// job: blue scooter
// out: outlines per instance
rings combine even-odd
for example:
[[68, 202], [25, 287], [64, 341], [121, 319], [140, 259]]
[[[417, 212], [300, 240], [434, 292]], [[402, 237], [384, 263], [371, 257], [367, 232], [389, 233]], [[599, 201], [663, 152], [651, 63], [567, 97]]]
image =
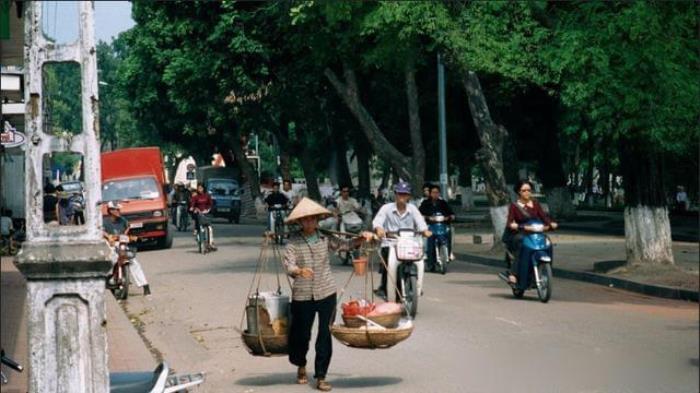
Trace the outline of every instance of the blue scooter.
[[448, 223], [449, 218], [438, 212], [433, 215], [427, 217], [429, 228], [433, 235], [427, 240], [427, 246], [428, 264], [431, 270], [435, 269], [442, 274], [446, 274], [449, 261], [450, 251], [450, 227]]
[[[551, 240], [543, 232], [548, 228], [539, 220], [530, 220], [520, 226], [520, 230], [526, 231], [521, 245], [517, 276], [517, 283], [511, 283], [508, 279], [507, 275], [503, 273], [499, 273], [499, 277], [505, 281], [511, 286], [513, 294], [516, 298], [522, 298], [526, 290], [531, 289], [536, 289], [540, 300], [544, 303], [548, 302], [551, 297], [552, 291], [552, 274], [553, 252]], [[507, 252], [507, 258], [512, 259], [512, 255]]]

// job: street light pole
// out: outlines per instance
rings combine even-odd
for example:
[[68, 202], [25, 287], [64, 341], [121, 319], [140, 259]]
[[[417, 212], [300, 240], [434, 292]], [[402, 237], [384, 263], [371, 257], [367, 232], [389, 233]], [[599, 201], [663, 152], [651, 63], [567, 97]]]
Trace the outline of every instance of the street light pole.
[[446, 130], [445, 94], [445, 86], [444, 65], [440, 54], [438, 53], [437, 57], [438, 71], [438, 99], [439, 145], [440, 167], [440, 187], [442, 196], [446, 200], [448, 199], [447, 188], [447, 182], [448, 178], [447, 169], [447, 153]]

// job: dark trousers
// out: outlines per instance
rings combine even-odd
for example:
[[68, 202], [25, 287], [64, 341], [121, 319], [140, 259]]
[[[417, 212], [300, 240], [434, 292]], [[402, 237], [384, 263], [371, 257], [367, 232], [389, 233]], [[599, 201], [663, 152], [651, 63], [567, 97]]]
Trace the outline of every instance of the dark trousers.
[[519, 233], [514, 234], [508, 243], [506, 244], [508, 249], [513, 256], [513, 259], [509, 261], [509, 265], [508, 267], [510, 271], [513, 275], [517, 276], [519, 271], [519, 265], [520, 253], [524, 236], [522, 233], [518, 232]]
[[379, 261], [379, 271], [381, 274], [381, 288], [386, 292], [387, 284], [387, 270], [390, 247], [384, 247], [380, 249], [382, 259], [385, 262]]
[[326, 377], [332, 354], [332, 340], [330, 328], [336, 305], [336, 295], [334, 294], [321, 300], [299, 301], [291, 301], [291, 322], [289, 342], [289, 359], [291, 363], [299, 367], [306, 367], [306, 356], [308, 352], [312, 326], [317, 312], [319, 316], [318, 333], [315, 345], [315, 378], [321, 379]]

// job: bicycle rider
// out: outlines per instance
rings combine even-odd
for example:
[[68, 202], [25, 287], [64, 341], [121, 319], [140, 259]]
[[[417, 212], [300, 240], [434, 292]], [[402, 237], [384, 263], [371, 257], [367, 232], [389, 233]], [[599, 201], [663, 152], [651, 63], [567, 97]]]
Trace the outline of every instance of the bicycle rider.
[[[213, 205], [213, 201], [211, 197], [207, 192], [203, 184], [198, 184], [196, 190], [190, 198], [189, 211], [192, 213], [195, 225], [195, 234], [200, 230], [200, 221], [205, 221], [201, 218], [209, 213]], [[209, 225], [210, 250], [214, 251], [218, 250], [214, 244], [213, 233], [213, 228]]]
[[[282, 209], [285, 210], [287, 209], [290, 202], [286, 195], [280, 191], [280, 184], [277, 180], [273, 183], [273, 187], [272, 191], [264, 200], [268, 208], [268, 212], [275, 210], [275, 205], [282, 205]], [[268, 230], [273, 232], [272, 214], [268, 214]]]

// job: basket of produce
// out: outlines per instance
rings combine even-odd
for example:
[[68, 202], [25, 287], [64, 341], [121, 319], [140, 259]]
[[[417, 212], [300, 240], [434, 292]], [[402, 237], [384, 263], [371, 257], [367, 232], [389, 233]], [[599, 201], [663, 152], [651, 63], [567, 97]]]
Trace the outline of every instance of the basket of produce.
[[413, 323], [409, 320], [403, 320], [396, 328], [388, 329], [380, 325], [371, 322], [361, 327], [354, 328], [341, 325], [332, 325], [331, 332], [334, 337], [344, 345], [355, 348], [374, 349], [380, 349], [389, 348], [403, 341], [409, 337], [413, 331]]
[[357, 316], [360, 315], [386, 328], [394, 328], [398, 326], [402, 314], [400, 305], [392, 302], [387, 302], [379, 304], [368, 303], [364, 300], [352, 300], [341, 305], [343, 312], [342, 316], [345, 326], [354, 328], [367, 325], [364, 319]]
[[[288, 329], [290, 318], [290, 296], [282, 292], [280, 275], [280, 250], [271, 244], [270, 238], [266, 236], [261, 251], [255, 275], [245, 303], [245, 308], [241, 320], [240, 332], [242, 341], [250, 354], [256, 356], [279, 356], [288, 354]], [[263, 281], [268, 269], [276, 271], [276, 289], [262, 291]]]

